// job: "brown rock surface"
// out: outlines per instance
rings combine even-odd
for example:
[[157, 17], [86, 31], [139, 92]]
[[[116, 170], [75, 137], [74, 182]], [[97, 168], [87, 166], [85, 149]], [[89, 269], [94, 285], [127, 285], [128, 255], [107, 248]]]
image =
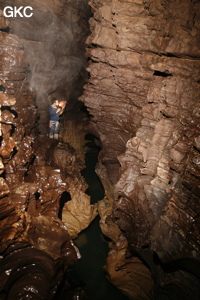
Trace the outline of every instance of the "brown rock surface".
[[[99, 205], [102, 231], [113, 240], [113, 250], [117, 255], [125, 247], [127, 251], [124, 262], [130, 262], [136, 253], [151, 269], [156, 285], [160, 276], [162, 284], [182, 284], [183, 294], [193, 293], [193, 298], [198, 297], [200, 290], [189, 291], [188, 285], [177, 273], [170, 277], [166, 274], [155, 277], [153, 269], [157, 269], [155, 263], [150, 262], [156, 254], [160, 264], [167, 263], [187, 257], [195, 260], [199, 265], [199, 211], [200, 207], [199, 188], [199, 131], [200, 93], [199, 85], [200, 75], [199, 46], [199, 1], [144, 1], [136, 0], [130, 1], [94, 0], [90, 2], [94, 15], [90, 20], [91, 34], [87, 40], [90, 63], [88, 67], [90, 77], [81, 100], [85, 103], [92, 117], [91, 130], [99, 138], [102, 148], [97, 171], [106, 191], [107, 199]], [[124, 292], [124, 286], [121, 280], [121, 272], [116, 272], [117, 260], [108, 258], [106, 268], [113, 283]], [[140, 299], [146, 299], [143, 292], [148, 296], [151, 291], [151, 285], [144, 285], [144, 290], [140, 292]], [[137, 299], [132, 286], [127, 294], [132, 299]], [[119, 241], [127, 240], [127, 247]], [[192, 268], [187, 267], [188, 272], [193, 272]], [[111, 269], [115, 269], [114, 280]], [[134, 264], [130, 271], [135, 273]]]
[[[36, 0], [29, 1], [15, 0], [0, 0], [0, 10], [8, 5], [12, 7], [31, 6], [33, 9], [33, 15], [30, 19], [18, 16], [11, 18], [2, 18], [2, 29], [9, 28], [9, 32], [18, 36], [21, 40], [22, 46], [26, 54], [26, 58], [29, 65], [28, 82], [30, 89], [36, 93], [36, 97], [35, 101], [39, 110], [40, 116], [38, 123], [40, 132], [46, 136], [48, 133], [48, 123], [49, 119], [48, 112], [48, 107], [53, 97], [57, 97], [61, 100], [68, 100], [67, 110], [74, 112], [80, 108], [81, 103], [77, 101], [77, 97], [82, 93], [82, 86], [87, 76], [85, 69], [87, 62], [85, 55], [85, 51], [84, 42], [89, 31], [88, 20], [91, 15], [90, 8], [88, 4], [88, 0], [55, 0], [57, 1], [49, 0], [42, 1]], [[24, 72], [17, 73], [13, 72], [12, 76], [13, 80], [17, 76], [24, 77]], [[17, 80], [15, 83], [8, 82], [10, 88], [14, 91], [14, 84], [18, 84]], [[12, 57], [7, 58], [7, 65], [10, 65]], [[17, 56], [20, 61], [19, 52]]]
[[[29, 69], [21, 39], [15, 35], [7, 32], [3, 27], [0, 36], [1, 45], [0, 50], [0, 74], [1, 80], [0, 103], [1, 108], [0, 123], [0, 175], [0, 291], [1, 300], [18, 298], [23, 299], [52, 299], [69, 265], [77, 261], [80, 256], [78, 249], [74, 246], [69, 233], [76, 236], [82, 229], [88, 226], [97, 213], [96, 207], [90, 204], [90, 198], [84, 194], [87, 186], [79, 171], [83, 166], [78, 160], [74, 149], [68, 144], [47, 138], [42, 138], [37, 135], [36, 125], [38, 113], [35, 103], [35, 94], [28, 89], [28, 79]], [[76, 209], [74, 202], [79, 201], [85, 197], [84, 207], [76, 218], [80, 219], [79, 225], [73, 224], [67, 219], [65, 224], [57, 217], [62, 211], [60, 200], [64, 192], [71, 194], [71, 201]], [[8, 22], [1, 18], [1, 26], [9, 26]], [[76, 211], [71, 207], [70, 214], [76, 215]], [[69, 232], [67, 226], [71, 227]]]
[[[102, 232], [111, 239], [110, 252], [107, 259], [105, 269], [110, 280], [130, 299], [161, 299], [166, 296], [171, 299], [199, 299], [199, 250], [200, 246], [199, 221], [199, 154], [200, 146], [199, 123], [200, 108], [199, 95], [200, 70], [199, 53], [199, 1], [172, 0], [91, 0], [90, 5], [94, 14], [90, 21], [91, 34], [87, 40], [89, 63], [88, 69], [89, 77], [82, 98], [91, 116], [91, 132], [96, 135], [101, 146], [97, 171], [106, 191], [106, 197], [98, 205]], [[80, 173], [81, 163], [73, 148], [66, 143], [51, 140], [37, 136], [36, 126], [38, 118], [35, 102], [40, 110], [39, 127], [44, 136], [48, 129], [47, 108], [52, 94], [64, 99], [70, 99], [69, 110], [80, 107], [75, 100], [80, 93], [87, 73], [81, 68], [86, 66], [83, 46], [78, 47], [88, 34], [87, 22], [90, 12], [86, 7], [88, 1], [40, 1], [34, 0], [32, 4], [36, 13], [33, 19], [28, 20], [21, 18], [7, 20], [0, 15], [0, 94], [1, 116], [0, 183], [1, 187], [0, 200], [0, 296], [4, 299], [12, 299], [16, 296], [49, 299], [53, 296], [68, 265], [80, 256], [69, 235], [74, 237], [91, 222], [97, 213], [97, 207], [90, 205], [90, 198], [84, 193], [87, 186]], [[64, 203], [62, 221], [58, 219], [61, 195], [68, 193], [71, 199]], [[1, 10], [7, 3], [21, 6], [21, 0], [0, 1]], [[26, 0], [22, 5], [31, 4]], [[83, 17], [85, 9], [87, 18]]]

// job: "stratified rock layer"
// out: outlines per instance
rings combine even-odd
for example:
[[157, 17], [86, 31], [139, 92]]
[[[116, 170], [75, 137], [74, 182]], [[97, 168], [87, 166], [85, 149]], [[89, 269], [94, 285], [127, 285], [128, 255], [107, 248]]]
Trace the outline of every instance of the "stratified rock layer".
[[[112, 279], [112, 273], [116, 278], [117, 258], [115, 269], [110, 267], [111, 261], [110, 256], [116, 257], [118, 251], [127, 250], [124, 262], [132, 264], [132, 268], [123, 267], [129, 275], [138, 272], [130, 260], [135, 254], [146, 263], [151, 270], [156, 284], [161, 285], [179, 283], [187, 296], [193, 293], [193, 298], [198, 297], [199, 290], [191, 290], [180, 274], [175, 274], [169, 278], [167, 274], [155, 276], [158, 271], [155, 262], [155, 255], [158, 263], [167, 263], [187, 257], [195, 260], [199, 264], [200, 237], [199, 233], [200, 187], [199, 153], [200, 147], [199, 139], [200, 93], [199, 85], [200, 77], [199, 23], [200, 1], [164, 1], [160, 0], [150, 1], [135, 0], [131, 1], [98, 1], [92, 0], [91, 5], [94, 15], [90, 20], [91, 34], [87, 40], [90, 63], [88, 69], [90, 77], [81, 100], [85, 103], [92, 117], [91, 131], [98, 137], [102, 147], [97, 171], [104, 185], [108, 197], [99, 205], [102, 231], [113, 240], [113, 250], [108, 257], [107, 270], [113, 283], [124, 291], [124, 285], [120, 285], [121, 273], [118, 274], [118, 281]], [[143, 290], [136, 293], [133, 281], [125, 293], [132, 299], [150, 297], [152, 286], [144, 283]], [[192, 273], [192, 264], [185, 269]], [[147, 268], [145, 276], [150, 276]], [[137, 275], [143, 280], [142, 275]]]

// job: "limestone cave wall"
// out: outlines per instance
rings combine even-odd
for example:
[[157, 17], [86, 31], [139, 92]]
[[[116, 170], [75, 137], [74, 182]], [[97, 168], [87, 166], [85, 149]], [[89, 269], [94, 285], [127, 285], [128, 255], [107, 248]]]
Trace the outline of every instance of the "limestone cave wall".
[[[34, 1], [31, 2], [36, 12], [34, 19], [6, 19], [0, 13], [0, 102], [1, 108], [0, 133], [0, 186], [0, 299], [14, 299], [17, 295], [21, 299], [53, 299], [68, 265], [74, 263], [80, 256], [78, 249], [73, 245], [72, 238], [89, 225], [97, 214], [97, 206], [101, 219], [100, 224], [103, 234], [110, 239], [110, 250], [104, 268], [110, 281], [130, 299], [199, 299], [199, 268], [199, 240], [199, 178], [200, 146], [199, 123], [200, 110], [199, 91], [200, 74], [199, 49], [200, 2], [196, 0], [91, 0], [89, 10], [87, 1]], [[79, 105], [77, 98], [82, 92], [82, 86], [85, 81], [84, 92], [79, 99], [84, 102], [90, 117], [89, 132], [93, 133], [101, 150], [96, 170], [105, 188], [106, 197], [96, 205], [91, 205], [89, 196], [85, 194], [87, 186], [80, 172], [84, 166], [72, 146], [65, 142], [44, 137], [48, 129], [47, 108], [53, 95], [69, 100], [69, 110], [75, 111]], [[0, 1], [1, 9], [6, 5], [22, 5], [21, 0]], [[86, 42], [89, 65], [85, 71], [87, 65], [83, 43], [89, 33]], [[64, 192], [70, 197], [62, 206], [60, 200]], [[90, 35], [87, 21], [93, 11], [90, 20]], [[71, 289], [66, 280], [65, 289]], [[29, 1], [23, 1], [23, 5], [30, 5]], [[43, 135], [38, 135], [38, 128]]]
[[[107, 194], [106, 198], [99, 203], [102, 230], [111, 240], [111, 250], [108, 256], [106, 267], [110, 280], [131, 299], [148, 299], [152, 293], [152, 286], [154, 285], [153, 293], [162, 299], [161, 287], [171, 286], [171, 299], [187, 299], [198, 297], [199, 291], [195, 282], [199, 275], [195, 264], [199, 266], [199, 197], [200, 193], [199, 186], [200, 137], [199, 133], [200, 97], [199, 25], [200, 1], [126, 0], [91, 0], [90, 4], [94, 15], [90, 20], [91, 35], [87, 39], [87, 53], [90, 59], [88, 70], [90, 77], [84, 88], [84, 94], [81, 98], [87, 107], [91, 116], [91, 131], [97, 136], [102, 148], [97, 169]], [[190, 278], [194, 282], [193, 287], [189, 287]]]
[[26, 59], [29, 66], [29, 72], [27, 75], [28, 84], [31, 91], [35, 92], [36, 96], [35, 101], [41, 116], [38, 121], [38, 129], [45, 137], [48, 133], [48, 107], [51, 103], [52, 98], [55, 97], [68, 102], [67, 110], [71, 113], [79, 109], [82, 103], [77, 101], [77, 97], [82, 93], [82, 87], [87, 77], [86, 67], [87, 61], [85, 54], [85, 47], [84, 43], [89, 31], [88, 20], [91, 15], [90, 8], [88, 4], [88, 0], [55, 0], [49, 0], [41, 1], [35, 0], [31, 1], [25, 0], [6, 0], [0, 2], [0, 8], [3, 10], [6, 6], [15, 7], [20, 7], [31, 6], [33, 9], [33, 17], [27, 18], [18, 16], [5, 19], [10, 22], [6, 27], [9, 33], [17, 35], [22, 41], [24, 50], [26, 55]]
[[[40, 112], [37, 105], [37, 93], [30, 88], [30, 75], [31, 69], [25, 46], [26, 42], [19, 36], [13, 33], [11, 29], [12, 25], [3, 15], [0, 10], [0, 106], [1, 110], [0, 121], [0, 234], [0, 299], [53, 299], [59, 290], [59, 297], [63, 297], [63, 293], [71, 294], [71, 298], [75, 297], [71, 287], [64, 275], [69, 265], [75, 263], [80, 257], [80, 253], [73, 243], [72, 238], [77, 236], [80, 231], [87, 227], [97, 214], [96, 205], [90, 205], [90, 197], [84, 193], [87, 186], [80, 172], [84, 165], [77, 156], [73, 147], [61, 140], [54, 140], [38, 135], [38, 118]], [[64, 278], [65, 284], [63, 290], [59, 287]], [[66, 194], [69, 197], [61, 202], [61, 198]]]

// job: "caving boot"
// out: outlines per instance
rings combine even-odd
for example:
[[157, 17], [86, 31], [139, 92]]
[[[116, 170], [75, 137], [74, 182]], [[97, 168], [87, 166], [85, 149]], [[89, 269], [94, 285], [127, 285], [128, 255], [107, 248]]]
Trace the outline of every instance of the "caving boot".
[[54, 139], [58, 139], [58, 134], [54, 134]]
[[48, 137], [53, 139], [53, 135], [48, 135], [50, 136]]

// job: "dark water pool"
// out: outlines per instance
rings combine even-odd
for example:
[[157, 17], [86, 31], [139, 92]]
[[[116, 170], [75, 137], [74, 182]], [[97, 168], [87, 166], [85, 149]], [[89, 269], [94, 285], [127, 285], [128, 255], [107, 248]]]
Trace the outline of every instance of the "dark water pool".
[[[109, 251], [108, 244], [102, 234], [99, 225], [99, 217], [97, 217], [90, 225], [89, 227], [79, 234], [78, 238], [74, 242], [77, 247], [78, 247], [82, 257], [77, 263], [70, 267], [69, 272], [69, 276], [73, 281], [81, 282], [85, 285], [86, 289], [88, 295], [90, 300], [127, 300], [127, 298], [107, 280], [106, 275], [102, 268], [105, 263], [108, 251]], [[88, 144], [89, 149], [86, 155], [86, 168], [81, 172], [89, 186], [87, 192], [91, 197], [91, 203], [94, 203], [104, 198], [104, 190], [102, 185], [98, 177], [95, 172], [95, 167], [98, 157], [99, 149], [92, 142]]]

